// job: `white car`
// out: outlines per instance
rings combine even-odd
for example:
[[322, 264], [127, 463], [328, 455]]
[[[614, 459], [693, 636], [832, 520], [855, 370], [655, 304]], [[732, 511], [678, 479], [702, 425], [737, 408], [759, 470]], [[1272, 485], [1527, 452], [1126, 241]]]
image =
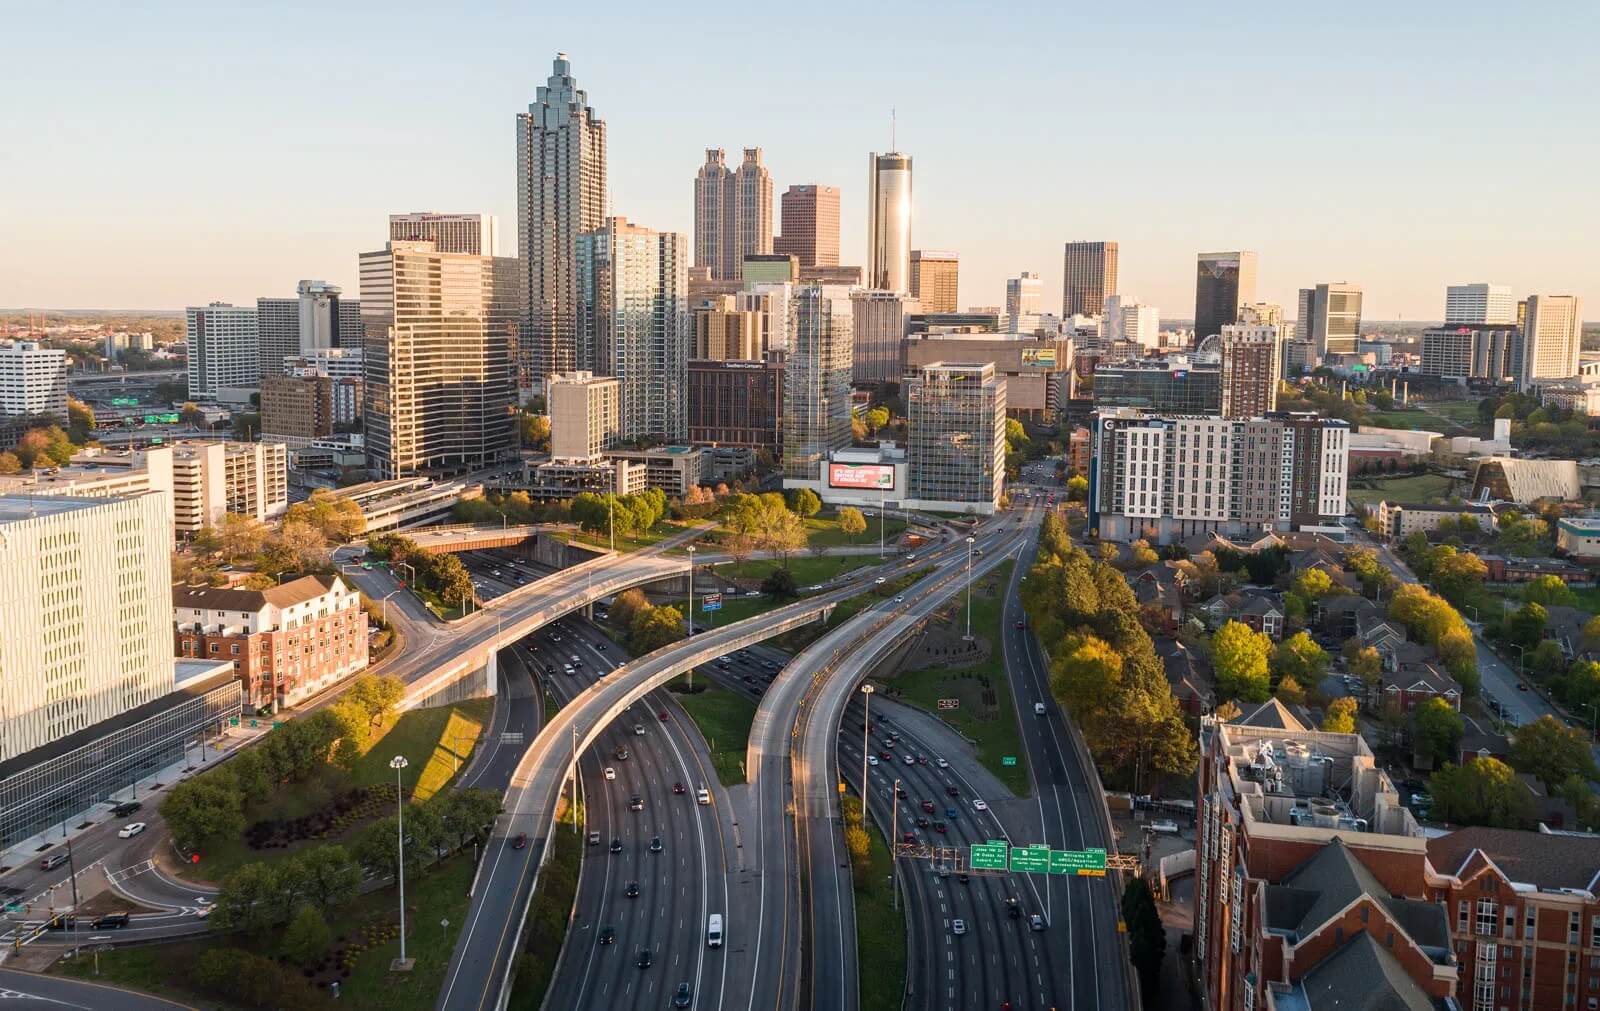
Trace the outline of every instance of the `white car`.
[[972, 802], [972, 806], [975, 811], [982, 812], [988, 810], [988, 805], [983, 799], [974, 799]]
[[905, 599], [904, 596], [897, 596], [894, 600], [895, 603], [903, 603]]
[[882, 585], [886, 583], [886, 577], [880, 576], [875, 579], [875, 585]]
[[949, 769], [949, 762], [941, 757], [936, 760], [936, 766], [941, 769]]
[[641, 724], [635, 724], [633, 730], [634, 736], [645, 736], [645, 727]]
[[119, 838], [126, 839], [131, 838], [141, 833], [146, 827], [146, 823], [142, 822], [135, 822], [127, 825], [120, 829], [118, 833]]
[[951, 925], [952, 933], [957, 936], [962, 936], [966, 934], [967, 930], [967, 925], [964, 919], [957, 918], [952, 921]]
[[880, 763], [878, 758], [876, 756], [872, 756], [868, 755], [868, 761], [869, 765], [873, 767], [877, 767]]
[[917, 764], [915, 756], [909, 753], [903, 756], [904, 765], [913, 766]]
[[212, 907], [208, 905], [197, 908], [194, 915], [199, 919], [204, 919], [208, 918], [212, 911]]
[[616, 779], [616, 773], [614, 767], [605, 767], [603, 771], [603, 775], [606, 780], [611, 781]]
[[697, 789], [697, 803], [703, 806], [711, 804], [711, 797], [708, 789], [704, 788]]

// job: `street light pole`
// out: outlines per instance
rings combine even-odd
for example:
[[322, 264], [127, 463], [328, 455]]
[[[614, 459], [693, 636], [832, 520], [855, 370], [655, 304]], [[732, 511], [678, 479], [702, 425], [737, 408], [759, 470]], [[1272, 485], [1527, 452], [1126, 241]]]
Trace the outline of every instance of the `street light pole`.
[[966, 539], [967, 547], [966, 577], [967, 585], [967, 616], [966, 633], [963, 640], [970, 642], [973, 638], [971, 627], [972, 613], [972, 555], [975, 538], [969, 535]]
[[571, 739], [571, 751], [572, 771], [571, 775], [572, 789], [573, 830], [575, 835], [579, 832], [577, 811], [578, 797], [578, 777], [576, 743], [576, 720], [570, 725]]
[[869, 763], [870, 699], [874, 689], [872, 685], [866, 684], [860, 689], [864, 697], [863, 754], [863, 775], [861, 792], [863, 827], [865, 827], [867, 819], [867, 805], [870, 782], [868, 776]]
[[897, 776], [894, 781], [894, 792], [891, 799], [892, 823], [891, 835], [888, 844], [891, 860], [890, 876], [892, 909], [898, 910], [898, 891], [895, 871], [897, 864], [896, 854], [899, 837], [898, 828], [898, 803], [900, 787], [900, 780]]
[[381, 621], [387, 626], [387, 600], [391, 597], [400, 592], [398, 589], [383, 597], [381, 601]]
[[[687, 616], [687, 634], [692, 637], [695, 633], [693, 582], [695, 546], [691, 544], [686, 548], [689, 558]], [[690, 693], [693, 693], [693, 675], [694, 669], [691, 665], [687, 670], [686, 683]]]
[[400, 955], [397, 965], [402, 971], [409, 969], [405, 946], [406, 928], [405, 930], [406, 916], [404, 890], [404, 848], [402, 771], [410, 765], [404, 755], [396, 755], [391, 760], [390, 765], [396, 772], [397, 794], [397, 835], [399, 859], [397, 867], [397, 876], [399, 896], [400, 922], [399, 936], [400, 944]]

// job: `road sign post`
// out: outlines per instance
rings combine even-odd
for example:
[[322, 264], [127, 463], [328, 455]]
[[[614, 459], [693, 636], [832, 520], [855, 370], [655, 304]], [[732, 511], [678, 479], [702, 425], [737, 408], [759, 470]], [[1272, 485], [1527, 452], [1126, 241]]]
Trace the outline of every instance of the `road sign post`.
[[1002, 765], [1006, 767], [1015, 767], [1018, 763], [1017, 756], [1002, 756]]
[[1056, 851], [1052, 850], [1049, 854], [1049, 873], [1061, 875], [1096, 876], [1104, 876], [1106, 869], [1106, 850], [1101, 847], [1082, 850]]
[[968, 865], [975, 870], [988, 870], [1003, 871], [1007, 869], [1007, 863], [1009, 844], [1003, 840], [991, 840], [985, 843], [971, 844]]

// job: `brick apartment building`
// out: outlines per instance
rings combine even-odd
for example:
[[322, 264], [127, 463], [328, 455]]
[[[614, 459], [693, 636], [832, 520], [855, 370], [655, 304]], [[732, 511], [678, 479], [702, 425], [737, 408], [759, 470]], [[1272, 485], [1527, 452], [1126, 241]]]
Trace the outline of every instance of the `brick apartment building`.
[[368, 660], [367, 623], [358, 592], [338, 577], [306, 576], [263, 591], [188, 585], [173, 586], [176, 655], [183, 657], [231, 660], [243, 686], [245, 705], [259, 711], [268, 707], [292, 705], [366, 668]]

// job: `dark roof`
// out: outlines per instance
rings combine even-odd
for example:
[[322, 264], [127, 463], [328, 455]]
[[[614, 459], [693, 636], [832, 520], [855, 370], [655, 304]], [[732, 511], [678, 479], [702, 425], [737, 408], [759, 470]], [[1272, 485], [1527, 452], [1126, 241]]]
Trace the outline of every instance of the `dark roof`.
[[[1393, 897], [1338, 835], [1277, 884], [1268, 886], [1268, 926], [1291, 933], [1297, 941], [1312, 934], [1364, 894], [1382, 908], [1421, 947], [1436, 958], [1449, 958], [1450, 940], [1444, 909], [1439, 903]], [[1288, 894], [1274, 900], [1271, 893], [1288, 888]], [[1275, 908], [1279, 919], [1271, 917]]]
[[1452, 692], [1459, 696], [1463, 692], [1460, 684], [1451, 676], [1430, 665], [1425, 664], [1405, 668], [1393, 675], [1384, 678], [1385, 690], [1392, 685], [1401, 690], [1414, 690], [1421, 686], [1440, 696]]
[[1458, 743], [1458, 752], [1475, 754], [1481, 750], [1487, 751], [1492, 756], [1510, 755], [1510, 743], [1509, 739], [1501, 735], [1490, 733], [1471, 733], [1463, 736]]
[[1482, 851], [1511, 881], [1548, 889], [1570, 888], [1590, 889], [1600, 872], [1600, 837], [1567, 835], [1483, 827], [1468, 827], [1427, 841], [1428, 858], [1436, 872], [1458, 876], [1473, 851]]
[[1282, 615], [1283, 610], [1276, 600], [1264, 595], [1249, 594], [1238, 608], [1239, 613], [1244, 614], [1264, 616], [1272, 612]]
[[1475, 503], [1463, 503], [1454, 505], [1447, 503], [1423, 503], [1389, 502], [1389, 507], [1405, 510], [1432, 512], [1447, 512], [1453, 514], [1487, 514], [1493, 511], [1488, 506]]
[[1306, 731], [1308, 727], [1295, 717], [1280, 700], [1273, 698], [1258, 705], [1254, 710], [1243, 712], [1240, 718], [1231, 722], [1235, 724], [1260, 728]]
[[1310, 1011], [1434, 1011], [1439, 1006], [1406, 971], [1402, 965], [1368, 931], [1362, 931], [1336, 949], [1305, 973], [1298, 982]]
[[322, 595], [332, 588], [337, 577], [308, 575], [265, 590], [248, 590], [233, 588], [221, 588], [190, 584], [176, 584], [173, 588], [173, 607], [182, 608], [258, 612], [269, 604], [279, 607], [287, 607], [306, 602]]

